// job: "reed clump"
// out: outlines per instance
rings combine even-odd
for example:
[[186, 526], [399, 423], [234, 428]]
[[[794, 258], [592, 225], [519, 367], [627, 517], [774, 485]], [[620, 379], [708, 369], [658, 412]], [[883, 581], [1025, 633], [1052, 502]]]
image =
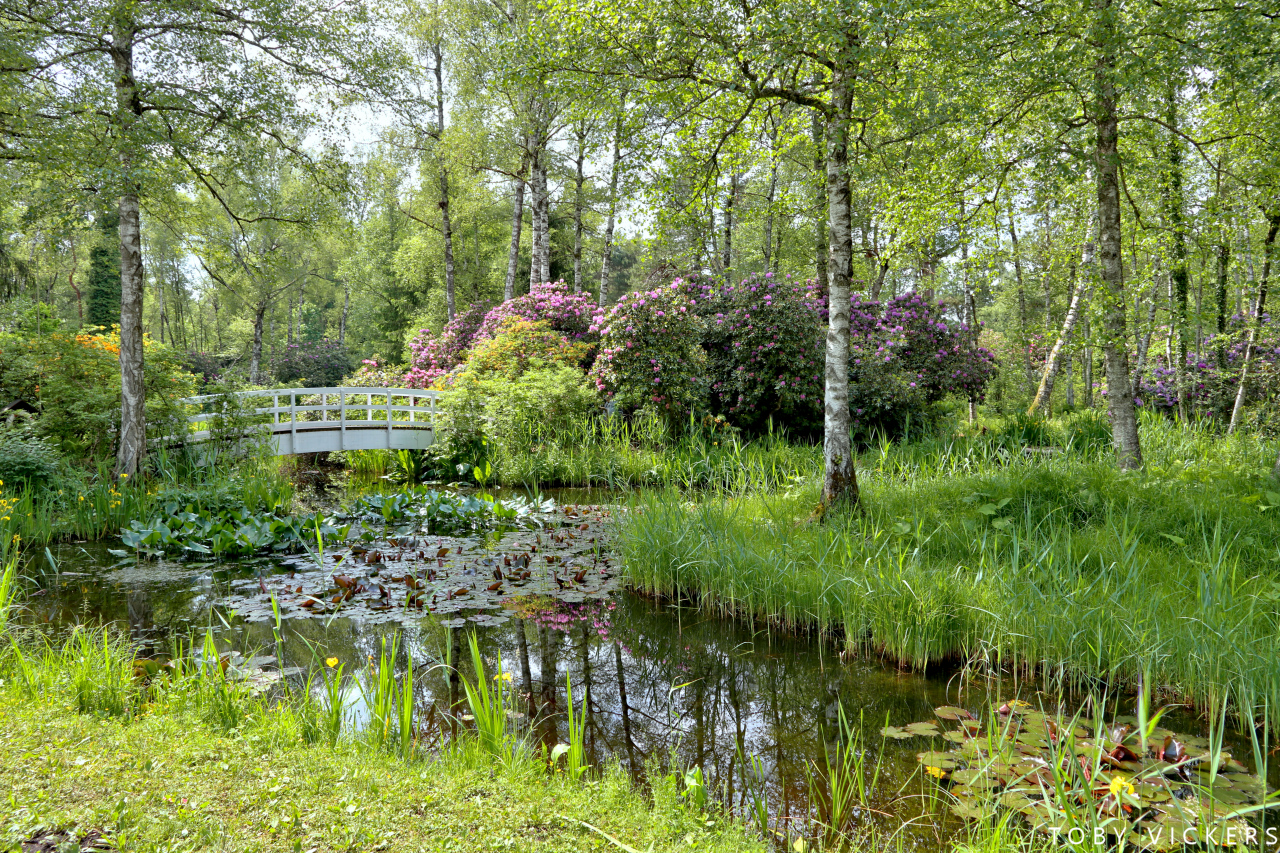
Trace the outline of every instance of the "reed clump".
[[815, 522], [816, 480], [799, 487], [697, 497], [671, 489], [639, 495], [620, 524], [617, 540], [631, 585], [654, 595], [696, 595], [703, 608], [785, 630], [815, 630], [839, 637], [850, 652], [882, 654], [898, 663], [921, 668], [942, 660], [968, 661], [1038, 673], [1059, 687], [1135, 684], [1147, 669], [1162, 688], [1207, 707], [1227, 698], [1280, 701], [1280, 519], [1276, 486], [1266, 473], [1275, 448], [1248, 437], [1221, 437], [1208, 430], [1151, 421], [1144, 422], [1148, 467], [1141, 473], [1119, 472], [1099, 448], [1028, 454], [989, 435], [896, 445], [886, 442], [859, 457], [863, 511]]

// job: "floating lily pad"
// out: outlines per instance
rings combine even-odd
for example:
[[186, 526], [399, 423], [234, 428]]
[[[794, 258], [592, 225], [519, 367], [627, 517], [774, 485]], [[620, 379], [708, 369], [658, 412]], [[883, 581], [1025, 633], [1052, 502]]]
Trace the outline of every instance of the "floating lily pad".
[[954, 720], [970, 719], [973, 715], [965, 709], [954, 706], [943, 706], [934, 709], [934, 713], [941, 719], [946, 720]]

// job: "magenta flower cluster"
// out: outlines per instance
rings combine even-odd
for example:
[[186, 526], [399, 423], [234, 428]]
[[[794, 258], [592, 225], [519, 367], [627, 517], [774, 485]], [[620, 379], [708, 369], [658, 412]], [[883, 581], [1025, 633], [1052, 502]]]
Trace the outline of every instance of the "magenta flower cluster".
[[906, 418], [951, 394], [982, 400], [986, 385], [996, 374], [996, 358], [991, 351], [976, 344], [973, 333], [965, 324], [949, 325], [943, 317], [944, 303], [934, 303], [915, 292], [908, 292], [883, 303], [853, 294], [851, 300], [850, 327], [850, 406], [853, 429], [864, 432], [879, 429], [895, 434], [903, 429]]
[[813, 432], [821, 429], [824, 362], [823, 297], [815, 283], [769, 274], [752, 276], [734, 285], [716, 286], [704, 280], [688, 283], [705, 324], [702, 347], [706, 350], [711, 409], [728, 417], [736, 425], [749, 430], [761, 429], [769, 420], [798, 432]]
[[477, 338], [480, 329], [492, 307], [489, 303], [475, 303], [457, 316], [445, 326], [438, 337], [433, 335], [429, 329], [421, 329], [410, 343], [410, 368], [402, 379], [408, 388], [429, 388], [437, 380], [463, 363], [469, 350]]
[[598, 389], [616, 410], [626, 415], [647, 407], [676, 421], [684, 417], [698, 407], [705, 396], [705, 354], [701, 345], [703, 323], [695, 311], [696, 305], [683, 279], [652, 290], [627, 294], [604, 316], [591, 325], [589, 332], [601, 335], [599, 352], [590, 374]]
[[596, 336], [590, 331], [599, 311], [590, 293], [572, 292], [563, 280], [533, 285], [529, 293], [494, 306], [486, 315], [476, 334], [476, 340], [493, 338], [506, 319], [514, 317], [531, 321], [546, 321], [552, 329], [573, 342], [593, 342]]
[[[1247, 318], [1238, 315], [1231, 318], [1225, 335], [1207, 337], [1200, 352], [1188, 351], [1183, 372], [1182, 394], [1187, 407], [1200, 415], [1229, 420], [1235, 400], [1246, 349]], [[1177, 412], [1179, 393], [1177, 372], [1164, 353], [1157, 353], [1138, 379], [1134, 397], [1137, 404], [1170, 414]], [[1255, 344], [1249, 398], [1254, 398], [1266, 381], [1273, 381], [1280, 364], [1280, 324], [1271, 322], [1271, 316], [1264, 314], [1262, 332]], [[1156, 329], [1153, 338], [1159, 340], [1168, 338], [1169, 330]]]

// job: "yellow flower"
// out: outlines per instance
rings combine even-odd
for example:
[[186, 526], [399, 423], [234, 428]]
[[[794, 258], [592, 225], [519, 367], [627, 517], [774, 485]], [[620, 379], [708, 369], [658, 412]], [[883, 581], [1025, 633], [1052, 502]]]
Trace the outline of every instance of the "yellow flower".
[[122, 478], [120, 479], [127, 479], [129, 475], [126, 473], [121, 473], [120, 477]]
[[945, 775], [945, 771], [939, 767], [926, 765], [924, 768], [927, 774], [939, 778], [943, 778]]
[[508, 672], [503, 672], [496, 674], [493, 678], [495, 681], [500, 680], [504, 683], [510, 683], [513, 678], [512, 674]]
[[1125, 795], [1130, 796], [1135, 796], [1135, 790], [1134, 786], [1129, 779], [1123, 776], [1118, 775], [1113, 777], [1110, 783], [1109, 790], [1110, 794], [1118, 798]]
[[333, 668], [337, 666], [339, 662], [338, 658], [334, 657], [328, 657], [325, 662], [328, 667]]

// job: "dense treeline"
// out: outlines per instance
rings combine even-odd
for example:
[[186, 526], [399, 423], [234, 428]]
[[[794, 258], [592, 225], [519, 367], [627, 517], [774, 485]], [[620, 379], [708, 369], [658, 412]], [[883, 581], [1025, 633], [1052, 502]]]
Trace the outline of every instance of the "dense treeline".
[[[264, 385], [308, 378], [299, 349], [337, 377], [366, 359], [406, 365], [422, 327], [435, 334], [474, 305], [506, 302], [552, 280], [604, 307], [682, 276], [730, 284], [768, 273], [812, 280], [825, 302], [826, 501], [854, 491], [850, 459], [861, 376], [850, 368], [850, 311], [858, 347], [858, 302], [918, 298], [1000, 364], [985, 401], [1007, 412], [1107, 406], [1121, 465], [1142, 465], [1136, 410], [1152, 406], [1180, 418], [1214, 417], [1226, 429], [1271, 429], [1278, 336], [1267, 309], [1280, 223], [1280, 121], [1272, 14], [1260, 3], [1207, 8], [1180, 3], [1019, 4], [988, 0], [861, 4], [638, 2], [634, 0], [330, 6], [251, 0], [179, 10], [152, 3], [4, 3], [0, 7], [6, 38], [0, 62], [0, 283], [9, 331], [120, 324], [119, 472], [134, 471], [142, 454], [142, 334], [183, 354], [192, 370]], [[965, 392], [972, 418], [982, 390]]]

